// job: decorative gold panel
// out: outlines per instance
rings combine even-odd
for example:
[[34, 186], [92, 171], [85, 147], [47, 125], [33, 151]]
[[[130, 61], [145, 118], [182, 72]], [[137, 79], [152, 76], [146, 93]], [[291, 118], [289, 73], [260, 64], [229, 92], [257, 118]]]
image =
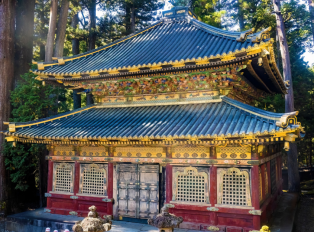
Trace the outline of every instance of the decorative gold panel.
[[53, 176], [53, 191], [56, 192], [63, 192], [72, 193], [73, 191], [74, 164], [72, 163], [54, 163]]
[[173, 152], [172, 157], [175, 158], [209, 158], [209, 147], [191, 146], [179, 146], [173, 148]]
[[166, 157], [166, 154], [163, 148], [161, 147], [144, 147], [146, 146], [140, 147], [134, 147], [128, 146], [130, 147], [116, 147], [116, 150], [114, 154], [115, 157], [134, 157], [143, 158], [147, 157], [149, 158], [153, 157], [157, 158]]
[[75, 154], [75, 150], [74, 152], [73, 146], [56, 146], [54, 149], [54, 155], [62, 156], [60, 155], [67, 156], [74, 156]]
[[202, 172], [204, 169], [200, 168], [201, 171], [194, 167], [185, 167], [187, 168], [179, 167], [174, 168], [175, 175], [174, 173], [173, 188], [173, 201], [183, 202], [196, 203], [202, 203], [209, 204], [209, 193], [208, 170]]
[[251, 159], [251, 148], [250, 146], [240, 147], [231, 147], [227, 146], [229, 147], [218, 147], [216, 148], [217, 156], [218, 159]]
[[81, 174], [80, 181], [80, 194], [97, 195], [103, 196], [107, 195], [106, 190], [107, 190], [106, 186], [107, 166], [106, 164], [81, 164], [80, 169]]
[[80, 155], [83, 156], [108, 156], [108, 153], [106, 147], [101, 146], [97, 147], [93, 147], [85, 146], [86, 147], [82, 147], [81, 150]]
[[252, 206], [251, 202], [250, 183], [249, 176], [249, 172], [246, 168], [241, 170], [237, 168], [218, 168], [218, 183], [217, 181], [218, 188], [218, 204], [224, 205], [243, 206]]

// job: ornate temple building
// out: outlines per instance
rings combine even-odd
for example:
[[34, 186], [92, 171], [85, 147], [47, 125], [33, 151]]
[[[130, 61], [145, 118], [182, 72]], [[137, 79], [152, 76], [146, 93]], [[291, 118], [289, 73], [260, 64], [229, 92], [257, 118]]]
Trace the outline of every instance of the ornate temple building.
[[55, 116], [25, 123], [9, 123], [9, 130], [3, 132], [11, 142], [34, 143], [45, 143], [49, 150], [49, 172], [46, 213], [86, 216], [91, 205], [95, 205], [100, 215], [112, 215], [115, 220], [147, 219], [157, 215], [165, 204], [171, 204], [170, 212], [183, 217], [182, 228], [208, 231], [241, 232], [257, 231], [269, 218], [282, 191], [282, 179], [281, 174], [283, 149], [289, 150], [289, 143], [304, 136], [304, 131], [296, 117], [299, 112], [283, 113], [269, 112], [253, 107], [256, 101], [271, 94], [286, 94], [287, 88], [274, 59], [273, 42], [269, 35], [269, 28], [256, 33], [252, 29], [244, 32], [230, 32], [213, 27], [198, 21], [186, 7], [176, 7], [163, 13], [163, 18], [155, 24], [110, 44], [85, 53], [70, 57], [58, 57], [49, 63], [37, 63], [39, 69], [33, 70], [38, 80], [94, 95], [94, 104]]

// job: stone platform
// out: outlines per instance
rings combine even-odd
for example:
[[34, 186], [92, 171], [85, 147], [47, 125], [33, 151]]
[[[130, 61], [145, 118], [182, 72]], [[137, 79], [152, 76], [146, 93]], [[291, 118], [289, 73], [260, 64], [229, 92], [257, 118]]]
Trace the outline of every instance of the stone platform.
[[[7, 217], [5, 232], [45, 232], [45, 227], [50, 227], [52, 232], [54, 230], [58, 230], [58, 232], [64, 232], [65, 229], [72, 231], [72, 227], [76, 221], [82, 220], [82, 217], [67, 215], [69, 216], [45, 213], [43, 208], [34, 210], [12, 215]], [[284, 193], [279, 198], [277, 204], [277, 209], [273, 213], [272, 218], [268, 224], [272, 232], [292, 232], [293, 230], [294, 223], [298, 200], [299, 198], [298, 194]], [[144, 224], [122, 221], [113, 221], [111, 232], [138, 232], [142, 231], [151, 232], [158, 232], [157, 228]], [[175, 232], [201, 232], [197, 230], [179, 229], [175, 229]], [[2, 228], [0, 228], [0, 232], [2, 232]], [[140, 221], [144, 223], [144, 220]]]
[[[64, 232], [65, 229], [72, 231], [72, 227], [76, 221], [82, 220], [84, 218], [75, 216], [67, 215], [69, 216], [45, 213], [43, 208], [12, 215], [7, 217], [5, 232], [44, 232], [47, 227], [51, 228], [51, 232], [54, 230], [58, 230], [58, 232]], [[111, 232], [138, 232], [142, 231], [151, 232], [158, 232], [158, 229], [152, 226], [145, 224], [135, 223], [123, 221], [113, 221]], [[201, 232], [197, 230], [175, 229], [175, 232]]]

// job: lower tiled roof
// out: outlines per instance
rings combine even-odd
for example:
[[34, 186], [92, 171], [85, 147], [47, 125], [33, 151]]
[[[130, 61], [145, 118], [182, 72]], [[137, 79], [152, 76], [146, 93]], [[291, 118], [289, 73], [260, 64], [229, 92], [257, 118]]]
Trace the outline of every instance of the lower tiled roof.
[[71, 112], [51, 118], [29, 123], [16, 123], [16, 133], [3, 132], [7, 135], [30, 138], [49, 139], [118, 139], [122, 138], [135, 139], [148, 137], [154, 139], [174, 137], [172, 138], [203, 137], [236, 137], [246, 135], [254, 135], [271, 134], [279, 131], [294, 130], [301, 126], [294, 124], [288, 125], [284, 129], [276, 125], [283, 120], [281, 119], [295, 114], [294, 113], [286, 114], [268, 112], [239, 102], [223, 96], [221, 101], [216, 102], [185, 104], [175, 103], [171, 105], [139, 106], [119, 107], [103, 108], [91, 107]]

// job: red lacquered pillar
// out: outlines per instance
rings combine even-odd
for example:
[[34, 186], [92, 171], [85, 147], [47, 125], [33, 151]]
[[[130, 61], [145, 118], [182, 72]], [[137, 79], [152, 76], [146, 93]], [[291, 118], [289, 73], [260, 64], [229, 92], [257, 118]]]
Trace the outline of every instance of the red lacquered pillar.
[[[260, 209], [259, 196], [259, 166], [255, 165], [252, 168], [251, 172], [252, 178], [252, 205], [256, 211]], [[260, 216], [258, 215], [253, 215], [253, 225], [254, 229], [259, 230], [260, 228]]]
[[270, 174], [271, 176], [270, 171], [270, 161], [269, 161], [265, 164], [267, 165], [267, 169], [268, 183], [268, 193], [271, 194], [271, 179]]
[[[75, 196], [78, 192], [79, 193], [80, 176], [80, 163], [77, 161], [75, 161], [75, 167], [74, 184], [74, 194]], [[78, 209], [78, 200], [76, 199], [74, 199], [74, 211], [76, 212]]]
[[262, 199], [265, 199], [265, 184], [266, 186], [265, 177], [265, 165], [267, 164], [263, 164], [262, 166], [261, 164], [261, 168], [262, 182]]
[[172, 166], [169, 164], [167, 164], [166, 167], [166, 203], [170, 203], [170, 202], [172, 199]]
[[[210, 169], [210, 201], [211, 207], [215, 207], [215, 206], [217, 203], [217, 167], [213, 165], [212, 166]], [[219, 224], [218, 223], [217, 214], [216, 212], [211, 212], [210, 220], [210, 224], [215, 225]]]
[[[48, 192], [52, 191], [53, 183], [53, 163], [50, 159], [48, 162], [48, 179], [47, 192], [50, 193]], [[47, 208], [51, 208], [51, 198], [49, 197], [47, 197]]]
[[[108, 199], [112, 199], [113, 197], [113, 175], [114, 167], [113, 163], [108, 162], [108, 170], [107, 187], [107, 193]], [[107, 205], [107, 215], [113, 215], [113, 202], [108, 202]], [[109, 147], [108, 152], [110, 157], [114, 157], [114, 147]]]

